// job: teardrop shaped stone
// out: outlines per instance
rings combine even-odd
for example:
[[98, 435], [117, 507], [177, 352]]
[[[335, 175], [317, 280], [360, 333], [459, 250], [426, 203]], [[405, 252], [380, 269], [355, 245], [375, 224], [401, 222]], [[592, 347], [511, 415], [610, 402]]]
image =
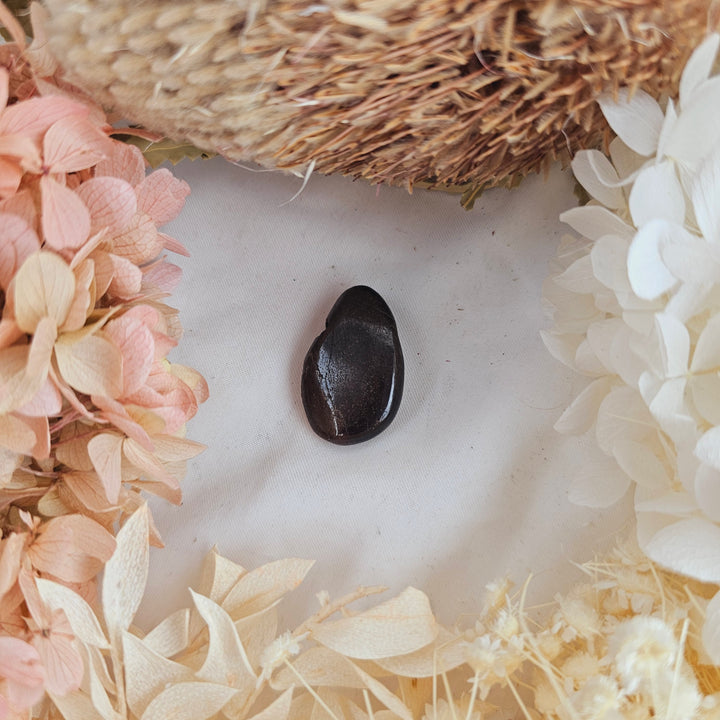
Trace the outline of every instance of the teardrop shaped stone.
[[308, 420], [313, 430], [324, 439], [337, 444], [354, 444], [370, 439], [386, 428], [396, 415], [402, 396], [404, 376], [404, 363], [395, 320], [388, 306], [378, 293], [366, 286], [355, 286], [344, 292], [337, 300], [326, 319], [326, 329], [316, 338], [305, 357], [301, 385], [302, 400]]

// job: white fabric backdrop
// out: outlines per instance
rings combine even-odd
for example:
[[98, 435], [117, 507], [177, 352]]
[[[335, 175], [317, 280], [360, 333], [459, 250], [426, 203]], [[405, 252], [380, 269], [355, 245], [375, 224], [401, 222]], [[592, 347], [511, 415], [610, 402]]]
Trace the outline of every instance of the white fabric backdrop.
[[[319, 561], [285, 613], [288, 623], [315, 609], [314, 594], [325, 588], [335, 597], [363, 584], [386, 584], [395, 592], [410, 584], [428, 593], [440, 619], [446, 623], [479, 607], [478, 595], [487, 582], [508, 572], [518, 583], [535, 571], [534, 598], [546, 599], [578, 577], [569, 560], [584, 561], [628, 524], [629, 503], [602, 513], [574, 507], [566, 499], [572, 469], [582, 464], [582, 450], [551, 428], [571, 397], [577, 381], [546, 352], [537, 332], [548, 325], [540, 304], [541, 285], [564, 229], [557, 219], [561, 211], [575, 205], [571, 176], [555, 168], [547, 181], [531, 176], [518, 190], [486, 192], [470, 213], [461, 209], [456, 195], [375, 187], [345, 179], [314, 176], [298, 198], [286, 204], [301, 186], [299, 178], [250, 171], [216, 159], [178, 165], [173, 171], [193, 188], [182, 215], [164, 229], [187, 245], [193, 257], [179, 260], [185, 275], [170, 303], [180, 308], [185, 337], [170, 359], [198, 368], [208, 380], [212, 396], [189, 425], [188, 437], [208, 444], [208, 450], [190, 464], [181, 508], [154, 502], [155, 518], [168, 547], [153, 552], [149, 596], [138, 619], [145, 626], [190, 600], [185, 588], [198, 579], [201, 559], [214, 543], [222, 553], [249, 568], [290, 555]], [[311, 433], [298, 391], [303, 357], [339, 293], [355, 284], [369, 284], [385, 298], [396, 317], [405, 358], [405, 396], [393, 424], [374, 440], [350, 447], [333, 446]]]

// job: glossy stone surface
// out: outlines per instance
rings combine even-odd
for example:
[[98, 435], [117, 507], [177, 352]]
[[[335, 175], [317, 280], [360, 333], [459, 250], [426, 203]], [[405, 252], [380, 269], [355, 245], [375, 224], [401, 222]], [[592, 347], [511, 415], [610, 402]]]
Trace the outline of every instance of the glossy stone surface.
[[303, 368], [301, 388], [303, 403], [308, 420], [313, 430], [323, 438], [331, 442], [344, 445], [362, 442], [375, 436], [387, 427], [396, 415], [402, 397], [404, 374], [404, 361], [394, 318], [388, 306], [378, 293], [366, 286], [356, 286], [347, 290], [339, 297], [326, 319], [326, 329], [317, 337], [306, 355]]

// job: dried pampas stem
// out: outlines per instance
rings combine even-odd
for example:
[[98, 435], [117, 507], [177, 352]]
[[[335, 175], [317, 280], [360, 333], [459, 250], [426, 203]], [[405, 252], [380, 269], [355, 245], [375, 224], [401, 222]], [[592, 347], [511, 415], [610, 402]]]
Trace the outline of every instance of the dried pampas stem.
[[600, 93], [642, 87], [656, 97], [676, 92], [680, 72], [690, 51], [713, 25], [710, 0], [541, 0], [342, 0], [214, 1], [180, 0], [47, 0], [50, 46], [73, 80], [91, 92], [95, 98], [145, 127], [240, 161], [304, 173], [311, 164], [320, 173], [340, 173], [410, 188], [415, 184], [492, 186], [513, 184], [525, 174], [543, 169], [550, 161], [602, 141], [607, 126], [595, 101]]

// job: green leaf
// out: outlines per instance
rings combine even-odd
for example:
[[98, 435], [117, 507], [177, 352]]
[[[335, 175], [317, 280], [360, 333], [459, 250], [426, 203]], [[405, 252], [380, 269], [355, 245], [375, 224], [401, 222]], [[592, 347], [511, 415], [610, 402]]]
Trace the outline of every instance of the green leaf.
[[126, 134], [116, 134], [115, 138], [136, 146], [142, 151], [145, 158], [152, 168], [156, 168], [168, 161], [175, 165], [184, 160], [209, 159], [217, 154], [203, 150], [189, 143], [185, 143], [167, 138], [156, 142], [152, 142], [134, 135]]

